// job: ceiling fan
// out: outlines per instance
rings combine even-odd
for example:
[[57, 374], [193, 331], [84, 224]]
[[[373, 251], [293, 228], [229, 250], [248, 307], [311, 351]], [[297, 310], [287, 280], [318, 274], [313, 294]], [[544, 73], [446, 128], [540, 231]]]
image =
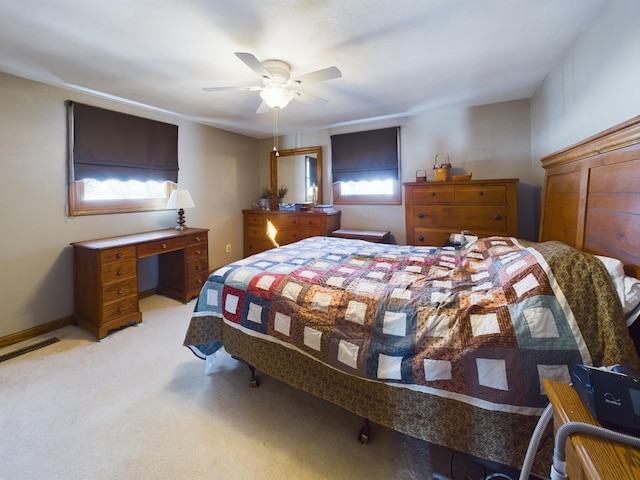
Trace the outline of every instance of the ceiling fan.
[[285, 62], [280, 60], [268, 60], [261, 63], [252, 53], [236, 52], [235, 55], [257, 74], [262, 80], [263, 86], [231, 87], [207, 87], [202, 90], [209, 92], [214, 92], [240, 90], [251, 91], [259, 91], [262, 102], [256, 113], [265, 113], [271, 109], [279, 110], [287, 106], [292, 99], [304, 101], [312, 101], [317, 100], [327, 102], [329, 101], [300, 91], [299, 86], [333, 79], [342, 77], [340, 70], [334, 66], [312, 72], [292, 78], [289, 65]]

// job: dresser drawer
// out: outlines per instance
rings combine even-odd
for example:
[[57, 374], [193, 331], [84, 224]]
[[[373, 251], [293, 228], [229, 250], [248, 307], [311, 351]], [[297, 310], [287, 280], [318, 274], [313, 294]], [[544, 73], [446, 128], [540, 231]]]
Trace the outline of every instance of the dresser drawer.
[[[274, 226], [279, 229], [282, 228], [288, 228], [286, 227], [296, 228], [300, 226], [301, 218], [296, 216], [285, 215], [287, 216], [281, 216], [275, 217], [270, 219]], [[264, 227], [266, 231], [266, 220], [265, 222]]]
[[126, 279], [137, 276], [137, 262], [135, 258], [133, 259], [115, 263], [110, 263], [102, 266], [100, 278], [102, 284], [110, 283]]
[[416, 228], [412, 245], [420, 246], [440, 246], [447, 243], [451, 232], [446, 229], [442, 229], [440, 230], [436, 229]]
[[252, 239], [267, 239], [266, 232], [266, 225], [249, 225], [245, 227], [245, 237]]
[[499, 185], [486, 185], [481, 187], [471, 186], [456, 186], [455, 191], [455, 201], [459, 203], [506, 203], [506, 187]]
[[182, 249], [184, 248], [184, 238], [174, 238], [172, 239], [168, 239], [145, 243], [138, 246], [138, 257], [144, 257], [151, 256]]
[[208, 244], [200, 244], [198, 245], [192, 245], [186, 248], [186, 260], [189, 262], [199, 259], [208, 259]]
[[301, 230], [297, 229], [289, 228], [279, 228], [275, 240], [278, 244], [283, 245], [295, 242], [300, 240], [306, 238], [303, 234]]
[[122, 246], [124, 247], [119, 247], [102, 250], [99, 253], [99, 263], [104, 265], [104, 264], [124, 261], [129, 260], [136, 259], [136, 250], [135, 246]]
[[433, 186], [417, 187], [412, 189], [412, 194], [411, 199], [412, 203], [446, 203], [454, 201], [455, 195], [454, 185], [435, 185]]
[[320, 230], [322, 226], [322, 219], [318, 217], [300, 217], [299, 220], [299, 227], [303, 229], [315, 229], [315, 235], [320, 234]]
[[496, 234], [507, 232], [507, 210], [505, 205], [436, 205], [428, 207], [416, 204], [413, 208], [413, 223], [415, 228], [446, 227], [453, 233], [464, 229], [473, 231], [478, 230], [495, 232]]
[[261, 214], [245, 214], [244, 217], [245, 225], [259, 226], [263, 226], [266, 230], [266, 222], [267, 218], [265, 215]]
[[109, 303], [126, 297], [132, 295], [137, 295], [137, 278], [133, 277], [122, 282], [112, 283], [104, 286], [102, 296], [103, 303]]
[[122, 301], [107, 304], [103, 306], [103, 321], [109, 321], [138, 312], [138, 301], [137, 296], [133, 296], [122, 300]]

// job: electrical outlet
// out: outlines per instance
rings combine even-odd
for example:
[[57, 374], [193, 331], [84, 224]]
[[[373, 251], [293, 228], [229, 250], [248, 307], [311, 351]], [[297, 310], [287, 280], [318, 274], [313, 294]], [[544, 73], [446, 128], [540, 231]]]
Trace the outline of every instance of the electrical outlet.
[[231, 251], [231, 244], [226, 244], [226, 253], [231, 253], [232, 249]]

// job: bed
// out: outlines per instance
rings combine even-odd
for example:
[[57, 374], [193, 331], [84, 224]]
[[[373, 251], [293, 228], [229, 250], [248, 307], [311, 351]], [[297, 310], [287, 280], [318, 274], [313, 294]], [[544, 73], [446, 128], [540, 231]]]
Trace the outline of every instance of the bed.
[[[336, 404], [364, 418], [412, 436], [493, 462], [519, 469], [539, 415], [548, 402], [539, 381], [542, 377], [568, 382], [568, 364], [583, 363], [599, 366], [623, 363], [639, 369], [635, 317], [638, 313], [640, 260], [635, 240], [640, 234], [640, 193], [635, 191], [640, 182], [640, 116], [542, 160], [545, 182], [539, 243], [508, 237], [487, 237], [461, 247], [427, 247], [388, 245], [330, 237], [315, 237], [254, 255], [220, 268], [210, 275], [198, 298], [183, 344], [205, 359], [222, 347], [230, 354], [262, 372]], [[537, 456], [532, 472], [547, 476], [552, 446], [547, 442]]]

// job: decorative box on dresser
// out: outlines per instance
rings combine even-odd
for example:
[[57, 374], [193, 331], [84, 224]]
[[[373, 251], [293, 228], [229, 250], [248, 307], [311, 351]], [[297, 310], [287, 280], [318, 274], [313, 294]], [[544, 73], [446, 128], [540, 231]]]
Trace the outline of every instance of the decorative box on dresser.
[[500, 235], [505, 236], [518, 236], [517, 217], [517, 179], [494, 179], [488, 180], [408, 182], [403, 184], [405, 188], [405, 205], [406, 239], [407, 244], [436, 246], [446, 244], [451, 233], [459, 233], [466, 230], [480, 236]]
[[330, 236], [331, 232], [340, 229], [341, 212], [338, 210], [316, 211], [243, 210], [244, 224], [244, 257], [246, 257], [275, 247], [266, 233], [268, 219], [277, 228], [276, 242], [280, 245], [288, 244], [306, 238], [314, 236]]
[[190, 228], [182, 231], [171, 229], [72, 243], [74, 254], [74, 321], [91, 331], [99, 339], [103, 339], [111, 330], [143, 321], [138, 302], [138, 258], [158, 255], [159, 275], [157, 292], [187, 302], [198, 295], [208, 275], [208, 229]]

